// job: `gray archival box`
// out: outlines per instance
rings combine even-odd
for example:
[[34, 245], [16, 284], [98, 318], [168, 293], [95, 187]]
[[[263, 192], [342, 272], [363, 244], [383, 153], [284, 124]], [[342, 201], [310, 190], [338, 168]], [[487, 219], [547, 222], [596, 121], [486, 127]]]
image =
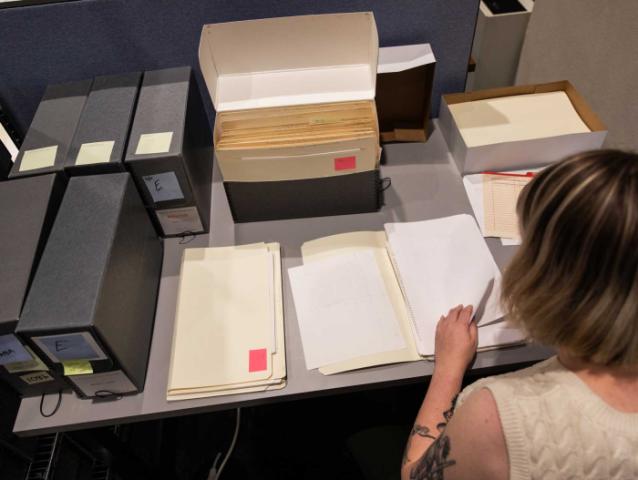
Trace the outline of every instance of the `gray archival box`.
[[79, 175], [120, 172], [125, 171], [123, 161], [142, 75], [140, 71], [123, 74], [100, 76], [95, 78], [83, 111], [65, 163], [65, 169], [69, 175]]
[[50, 174], [40, 176], [0, 182], [0, 257], [2, 265], [0, 272], [0, 338], [4, 339], [2, 351], [8, 354], [0, 356], [0, 377], [22, 395], [27, 396], [56, 391], [65, 384], [51, 372], [43, 372], [37, 362], [25, 361], [26, 355], [20, 340], [13, 336], [32, 279], [63, 197], [66, 180], [61, 174]]
[[213, 157], [212, 132], [192, 70], [189, 66], [145, 72], [131, 132], [125, 161], [137, 184], [144, 201], [162, 236], [178, 236], [183, 234], [208, 232], [209, 226]]
[[43, 98], [38, 106], [33, 119], [9, 176], [11, 178], [56, 172], [62, 172], [71, 143], [93, 80], [83, 80], [61, 84], [50, 85], [46, 88]]
[[163, 253], [162, 243], [157, 236], [130, 175], [126, 172], [102, 175], [71, 177], [68, 187], [25, 304], [17, 330], [43, 357], [52, 368], [63, 371], [73, 362], [93, 374], [67, 375], [67, 379], [82, 397], [96, 397], [137, 392], [143, 390], [151, 341]]

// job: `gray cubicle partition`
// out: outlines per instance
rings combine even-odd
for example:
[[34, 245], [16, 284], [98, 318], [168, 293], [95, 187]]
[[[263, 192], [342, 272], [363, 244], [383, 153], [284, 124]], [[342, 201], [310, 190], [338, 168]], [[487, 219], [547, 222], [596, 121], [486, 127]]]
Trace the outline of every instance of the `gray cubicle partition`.
[[[27, 130], [46, 84], [123, 72], [150, 70], [189, 64], [197, 67], [197, 50], [202, 24], [248, 19], [318, 13], [361, 11], [374, 11], [381, 47], [430, 42], [437, 58], [437, 70], [433, 92], [432, 112], [439, 112], [438, 100], [443, 93], [463, 91], [479, 0], [404, 0], [397, 2], [386, 0], [326, 0], [319, 2], [280, 0], [215, 1], [211, 0], [79, 0], [70, 2], [4, 9], [0, 10], [0, 86], [0, 101], [14, 116], [20, 129]], [[205, 97], [208, 110], [212, 115], [212, 103]], [[199, 73], [200, 91], [206, 91]]]

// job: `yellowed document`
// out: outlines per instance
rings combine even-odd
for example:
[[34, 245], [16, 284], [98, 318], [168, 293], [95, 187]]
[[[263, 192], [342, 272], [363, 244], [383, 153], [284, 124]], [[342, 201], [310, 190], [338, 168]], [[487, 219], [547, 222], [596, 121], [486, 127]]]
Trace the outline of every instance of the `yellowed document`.
[[516, 207], [519, 195], [523, 189], [533, 177], [524, 175], [514, 175], [484, 174], [483, 179], [484, 223], [484, 235], [490, 237], [498, 237], [515, 239], [520, 237]]

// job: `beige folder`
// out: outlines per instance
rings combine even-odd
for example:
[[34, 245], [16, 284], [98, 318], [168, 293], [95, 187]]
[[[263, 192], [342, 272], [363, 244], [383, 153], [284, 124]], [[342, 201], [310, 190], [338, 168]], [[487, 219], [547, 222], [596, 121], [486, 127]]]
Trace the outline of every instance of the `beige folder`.
[[181, 271], [168, 388], [168, 400], [175, 400], [268, 390], [285, 386], [285, 363], [284, 332], [279, 245], [262, 243], [235, 247], [185, 249]]

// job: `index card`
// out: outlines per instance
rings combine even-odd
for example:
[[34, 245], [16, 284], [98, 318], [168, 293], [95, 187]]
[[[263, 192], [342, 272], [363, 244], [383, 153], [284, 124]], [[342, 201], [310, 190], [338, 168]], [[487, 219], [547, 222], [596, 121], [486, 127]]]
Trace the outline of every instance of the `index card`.
[[489, 236], [511, 238], [520, 238], [516, 208], [519, 195], [532, 178], [532, 176], [498, 175], [483, 174], [483, 181], [484, 230], [484, 236]]

